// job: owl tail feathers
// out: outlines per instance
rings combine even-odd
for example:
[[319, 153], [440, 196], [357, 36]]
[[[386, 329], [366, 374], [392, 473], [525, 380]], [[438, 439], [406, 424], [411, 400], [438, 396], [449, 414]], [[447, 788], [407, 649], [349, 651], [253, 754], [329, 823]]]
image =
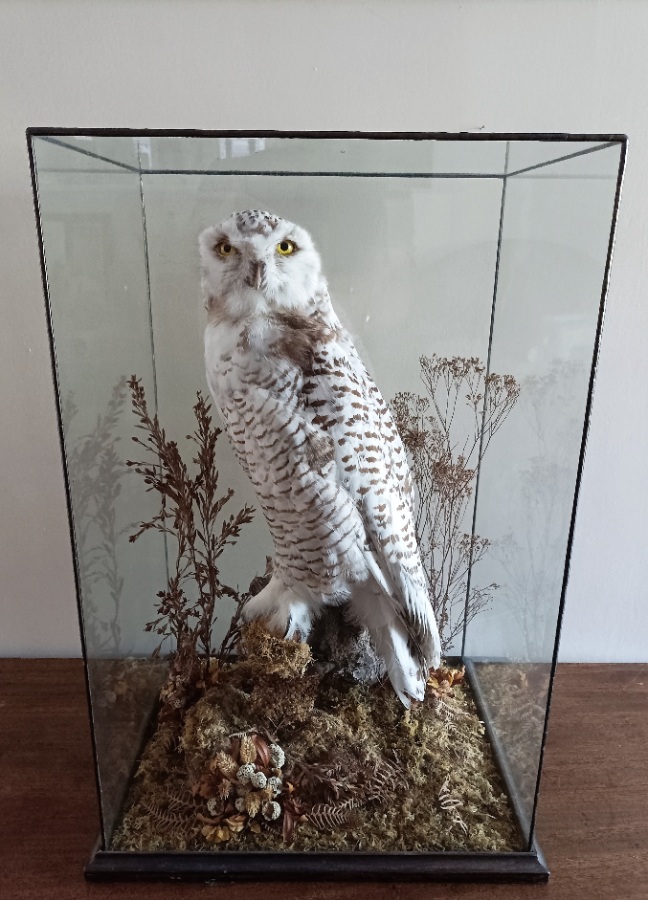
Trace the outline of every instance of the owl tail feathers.
[[421, 648], [414, 642], [405, 624], [395, 612], [392, 600], [381, 591], [369, 589], [356, 592], [350, 610], [352, 618], [361, 626], [367, 629], [376, 653], [383, 662], [393, 689], [405, 707], [409, 708], [412, 699], [423, 700], [430, 661], [427, 657], [427, 647]]
[[422, 668], [419, 660], [414, 657], [406, 630], [398, 623], [378, 629], [369, 629], [376, 651], [384, 661], [388, 676], [395, 692], [404, 706], [409, 709], [411, 699], [424, 700], [426, 681], [422, 674]]
[[314, 616], [313, 610], [308, 603], [283, 583], [277, 575], [273, 575], [269, 583], [257, 594], [248, 601], [243, 610], [243, 618], [248, 621], [255, 619], [262, 619], [269, 631], [287, 639], [298, 639], [305, 641], [310, 633]]
[[424, 651], [428, 667], [431, 669], [437, 669], [441, 663], [441, 644], [440, 637], [436, 621], [432, 612], [429, 618], [429, 634]]

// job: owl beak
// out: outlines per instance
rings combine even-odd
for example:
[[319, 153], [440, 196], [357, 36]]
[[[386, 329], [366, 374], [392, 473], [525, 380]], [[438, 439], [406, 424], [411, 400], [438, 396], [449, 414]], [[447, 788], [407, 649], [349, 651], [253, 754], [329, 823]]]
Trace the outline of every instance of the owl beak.
[[264, 262], [260, 261], [257, 261], [251, 264], [250, 275], [247, 283], [258, 291], [265, 276], [266, 267]]

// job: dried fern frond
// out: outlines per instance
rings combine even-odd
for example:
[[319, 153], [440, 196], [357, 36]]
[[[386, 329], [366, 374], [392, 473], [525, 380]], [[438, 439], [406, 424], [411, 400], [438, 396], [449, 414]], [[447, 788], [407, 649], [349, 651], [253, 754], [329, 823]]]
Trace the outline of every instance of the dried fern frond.
[[142, 801], [142, 807], [155, 822], [156, 830], [162, 833], [179, 828], [185, 828], [196, 819], [197, 807], [190, 794], [186, 795], [178, 791], [173, 791], [158, 800]]
[[350, 798], [335, 803], [323, 804], [316, 804], [307, 815], [308, 820], [318, 828], [318, 829], [332, 831], [342, 827], [348, 824], [354, 810], [358, 809], [363, 804], [354, 798]]
[[391, 762], [385, 758], [377, 760], [367, 779], [365, 801], [379, 800], [383, 802], [386, 798], [408, 789], [408, 783], [402, 770], [397, 764]]
[[448, 775], [444, 781], [440, 789], [438, 797], [441, 810], [449, 816], [453, 824], [457, 825], [464, 834], [468, 833], [468, 827], [458, 810], [464, 805], [462, 799], [452, 792], [450, 786], [450, 780]]

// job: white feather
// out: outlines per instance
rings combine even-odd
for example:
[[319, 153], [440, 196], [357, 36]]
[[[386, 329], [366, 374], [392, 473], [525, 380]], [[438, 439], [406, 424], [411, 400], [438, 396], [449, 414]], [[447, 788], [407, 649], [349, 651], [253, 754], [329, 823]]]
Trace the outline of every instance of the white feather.
[[[234, 449], [258, 493], [275, 545], [274, 574], [269, 584], [247, 606], [248, 617], [263, 616], [275, 631], [305, 637], [322, 606], [347, 602], [353, 615], [368, 631], [403, 704], [423, 696], [428, 667], [440, 664], [440, 644], [414, 534], [410, 481], [405, 452], [389, 411], [331, 305], [317, 252], [306, 230], [262, 211], [240, 213], [201, 234], [202, 284], [211, 318], [205, 333], [205, 355], [208, 381]], [[305, 340], [313, 358], [306, 366], [297, 349]], [[232, 250], [225, 259], [218, 249], [225, 241]], [[264, 273], [257, 290], [252, 273]], [[287, 241], [295, 252], [279, 253]]]

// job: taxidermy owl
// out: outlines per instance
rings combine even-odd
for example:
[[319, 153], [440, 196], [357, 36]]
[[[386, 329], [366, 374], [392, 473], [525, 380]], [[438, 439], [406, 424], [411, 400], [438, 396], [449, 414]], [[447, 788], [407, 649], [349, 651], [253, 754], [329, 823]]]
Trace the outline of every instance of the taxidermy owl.
[[199, 235], [202, 283], [209, 320], [204, 334], [207, 381], [236, 455], [254, 485], [276, 548], [271, 581], [245, 607], [246, 618], [264, 618], [269, 628], [288, 637], [306, 637], [323, 606], [347, 604], [352, 618], [367, 629], [399, 699], [407, 706], [412, 698], [423, 699], [428, 669], [440, 665], [440, 643], [414, 533], [412, 486], [404, 448], [387, 406], [332, 307], [319, 256], [307, 230], [270, 213], [251, 209], [234, 215]]

